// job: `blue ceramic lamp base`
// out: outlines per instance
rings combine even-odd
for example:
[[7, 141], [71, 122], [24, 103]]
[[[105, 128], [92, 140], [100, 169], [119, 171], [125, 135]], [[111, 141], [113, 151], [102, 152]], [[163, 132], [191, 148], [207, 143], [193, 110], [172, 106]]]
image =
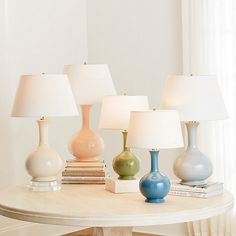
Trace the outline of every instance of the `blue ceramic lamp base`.
[[166, 201], [163, 199], [146, 199], [145, 202], [152, 203], [162, 203]]
[[151, 157], [151, 172], [142, 177], [140, 181], [139, 186], [141, 192], [146, 198], [145, 202], [152, 203], [161, 203], [165, 201], [164, 198], [168, 193], [170, 189], [170, 182], [168, 178], [160, 173], [158, 167], [158, 157], [159, 151], [155, 150], [151, 150], [153, 151], [150, 151]]

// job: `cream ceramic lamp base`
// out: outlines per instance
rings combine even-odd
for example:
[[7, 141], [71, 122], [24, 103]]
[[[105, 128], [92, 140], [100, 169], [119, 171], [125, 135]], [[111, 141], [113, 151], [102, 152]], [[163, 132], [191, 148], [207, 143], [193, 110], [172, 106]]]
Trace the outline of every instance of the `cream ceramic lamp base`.
[[26, 162], [26, 168], [28, 172], [32, 177], [31, 183], [30, 184], [29, 189], [33, 191], [55, 191], [61, 189], [60, 184], [57, 180], [57, 176], [62, 169], [62, 161], [60, 157], [56, 151], [51, 148], [48, 143], [48, 120], [44, 118], [37, 121], [39, 126], [39, 145], [34, 152], [30, 154]]
[[71, 153], [77, 160], [82, 161], [92, 161], [97, 160], [99, 156], [103, 153], [104, 148], [104, 144], [103, 139], [90, 128], [89, 121], [89, 115], [92, 105], [81, 105], [82, 117], [82, 127], [80, 131], [73, 137], [69, 145], [69, 149]]

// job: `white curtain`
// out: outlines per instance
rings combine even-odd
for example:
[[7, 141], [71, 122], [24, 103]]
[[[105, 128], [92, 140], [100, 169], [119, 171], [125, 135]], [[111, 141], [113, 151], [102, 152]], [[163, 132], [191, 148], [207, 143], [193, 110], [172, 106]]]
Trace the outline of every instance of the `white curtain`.
[[233, 233], [231, 225], [232, 225], [232, 221], [233, 217], [232, 212], [228, 212], [228, 213], [210, 218], [210, 219], [201, 220], [192, 222], [186, 223], [188, 235], [191, 236], [232, 236], [236, 234], [234, 233]]
[[[220, 85], [229, 115], [229, 119], [224, 121], [206, 122], [201, 124], [199, 128], [199, 148], [213, 161], [214, 171], [211, 180], [224, 182], [224, 186], [236, 197], [236, 0], [182, 0], [183, 45], [183, 70], [185, 74], [216, 74]], [[220, 236], [229, 235], [236, 235], [233, 227], [230, 234], [230, 217], [220, 216], [213, 219], [195, 222], [188, 224], [189, 235], [203, 236], [204, 235], [216, 235]], [[235, 216], [233, 212], [231, 219]]]

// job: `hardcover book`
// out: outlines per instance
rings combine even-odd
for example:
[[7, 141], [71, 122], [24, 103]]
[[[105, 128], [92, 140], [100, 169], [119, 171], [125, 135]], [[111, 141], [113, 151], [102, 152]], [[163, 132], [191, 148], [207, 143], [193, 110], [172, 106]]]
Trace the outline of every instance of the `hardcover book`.
[[223, 192], [223, 190], [215, 190], [211, 192], [205, 193], [194, 192], [190, 192], [178, 191], [170, 190], [169, 193], [171, 195], [186, 197], [204, 198], [207, 198], [222, 194]]
[[208, 182], [207, 184], [201, 185], [190, 186], [181, 184], [181, 182], [177, 181], [171, 181], [171, 187], [169, 193], [171, 195], [186, 197], [206, 198], [212, 197], [223, 193], [223, 183], [217, 182]]
[[68, 171], [66, 170], [62, 172], [62, 176], [99, 176], [103, 177], [104, 176], [105, 178], [105, 172], [103, 171], [82, 171], [84, 172], [78, 171]]
[[105, 168], [105, 164], [103, 160], [91, 161], [80, 161], [73, 159], [69, 160], [67, 160], [65, 169], [62, 173], [62, 183], [67, 184], [71, 183], [76, 184], [105, 184], [105, 175], [106, 177]]
[[172, 181], [171, 184], [171, 191], [191, 192], [202, 193], [210, 193], [214, 191], [223, 191], [223, 183], [219, 182], [208, 182], [207, 184], [201, 185], [190, 186], [181, 184], [179, 181]]

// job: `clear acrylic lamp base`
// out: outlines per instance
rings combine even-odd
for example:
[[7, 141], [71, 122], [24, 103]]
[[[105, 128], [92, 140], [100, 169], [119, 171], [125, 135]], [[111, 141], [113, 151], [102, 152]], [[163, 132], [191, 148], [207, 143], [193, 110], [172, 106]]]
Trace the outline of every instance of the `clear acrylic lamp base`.
[[54, 180], [56, 181], [35, 181], [31, 180], [29, 186], [28, 186], [30, 191], [37, 191], [41, 192], [48, 191], [56, 191], [61, 189], [61, 185], [58, 181]]

